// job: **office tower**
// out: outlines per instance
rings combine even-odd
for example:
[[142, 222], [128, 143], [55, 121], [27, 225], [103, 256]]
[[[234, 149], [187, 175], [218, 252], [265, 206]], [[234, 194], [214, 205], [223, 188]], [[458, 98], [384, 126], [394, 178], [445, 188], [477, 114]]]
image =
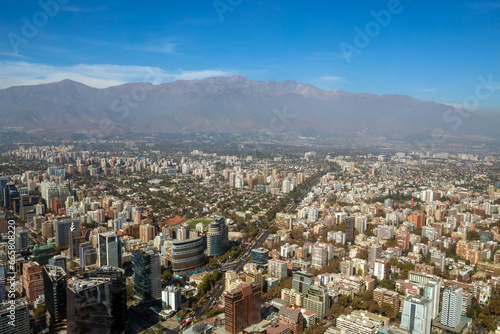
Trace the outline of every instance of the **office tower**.
[[225, 300], [225, 331], [232, 334], [240, 333], [243, 329], [261, 321], [261, 288], [259, 284], [242, 284], [235, 289], [225, 292], [224, 296]]
[[69, 246], [70, 260], [72, 260], [78, 257], [79, 255], [79, 247], [81, 240], [81, 232], [79, 228], [78, 229], [74, 226], [73, 222], [72, 225], [70, 229], [70, 235]]
[[68, 281], [67, 290], [67, 333], [112, 333], [114, 321], [112, 310], [112, 295], [111, 291], [112, 287], [112, 281], [108, 278], [95, 278], [91, 279], [72, 279]]
[[107, 232], [101, 233], [98, 236], [99, 266], [111, 266], [115, 267], [122, 268], [122, 245], [121, 238], [113, 232]]
[[0, 177], [0, 199], [4, 205], [5, 206], [6, 206], [4, 200], [4, 189], [9, 182], [9, 178], [7, 177]]
[[197, 268], [202, 266], [205, 262], [205, 255], [204, 253], [205, 245], [203, 237], [198, 237], [198, 238], [182, 241], [174, 241], [171, 248], [172, 256], [172, 270], [175, 272], [184, 271]]
[[41, 295], [44, 293], [42, 272], [41, 268], [39, 264], [35, 262], [25, 262], [23, 265], [21, 282], [22, 280], [22, 289], [26, 294], [26, 296], [29, 302], [32, 303]]
[[113, 332], [122, 333], [127, 329], [128, 316], [127, 312], [126, 289], [126, 282], [125, 273], [123, 269], [116, 267], [107, 266], [97, 268], [94, 270], [84, 273], [84, 279], [107, 279], [111, 281], [111, 314], [113, 318], [113, 325], [112, 323]]
[[402, 317], [401, 327], [409, 332], [409, 334], [427, 334], [431, 333], [432, 307], [432, 302], [428, 299], [419, 295], [410, 295], [405, 299]]
[[36, 244], [33, 249], [32, 255], [29, 260], [36, 262], [42, 266], [47, 264], [49, 263], [49, 259], [53, 257], [55, 254], [55, 249], [53, 245], [49, 240], [46, 245], [42, 246], [40, 246]]
[[441, 281], [439, 280], [429, 280], [424, 286], [424, 296], [432, 301], [432, 311], [431, 316], [433, 321], [438, 316], [439, 310], [439, 305], [441, 293]]
[[74, 229], [80, 230], [80, 221], [76, 219], [62, 219], [64, 220], [59, 220], [55, 222], [55, 234], [56, 246], [69, 246], [70, 240], [70, 231], [73, 225]]
[[150, 248], [146, 250], [137, 250], [132, 253], [132, 264], [134, 283], [134, 292], [136, 297], [142, 300], [147, 300], [161, 298], [161, 275], [160, 258], [159, 254], [154, 251], [155, 250]]
[[268, 273], [270, 277], [274, 277], [280, 280], [284, 277], [287, 276], [287, 264], [285, 261], [281, 260], [269, 260], [268, 263]]
[[376, 259], [375, 262], [374, 270], [374, 274], [380, 282], [381, 281], [390, 277], [390, 265], [388, 260], [386, 259]]
[[67, 306], [66, 301], [67, 276], [65, 271], [58, 266], [46, 265], [42, 267], [45, 302], [46, 309], [49, 315], [49, 322], [51, 327], [65, 319], [66, 317]]
[[[30, 333], [30, 327], [29, 318], [30, 318], [27, 299], [22, 298], [14, 299], [14, 303], [12, 303], [5, 301], [0, 305], [0, 333], [5, 334], [23, 334]], [[14, 315], [15, 319], [14, 323], [16, 326], [12, 326], [11, 320], [7, 315]]]
[[318, 319], [322, 319], [326, 311], [330, 306], [328, 292], [326, 288], [321, 286], [315, 285], [311, 285], [305, 297], [303, 302], [304, 306], [303, 306], [307, 311], [311, 311], [315, 313]]
[[140, 238], [143, 243], [148, 243], [153, 240], [154, 240], [155, 236], [155, 228], [153, 225], [143, 224], [145, 225], [140, 225], [140, 231], [139, 229], [140, 234]]
[[314, 283], [314, 277], [313, 275], [306, 272], [300, 271], [294, 273], [292, 283], [292, 289], [303, 294], [306, 294], [309, 290], [309, 289]]
[[[14, 198], [18, 198], [21, 196], [20, 195], [14, 183], [10, 182], [4, 186], [3, 191], [3, 199], [4, 207], [11, 209], [13, 209], [12, 206], [12, 201]], [[17, 212], [19, 212], [18, 209]]]
[[177, 240], [180, 241], [188, 240], [189, 238], [189, 233], [190, 229], [189, 225], [185, 224], [183, 224], [177, 227]]
[[382, 246], [378, 245], [374, 245], [376, 246], [369, 246], [368, 251], [369, 252], [368, 256], [368, 260], [370, 268], [374, 268], [375, 264], [375, 260], [378, 258], [381, 258], [382, 252]]
[[16, 250], [25, 249], [28, 247], [28, 242], [29, 240], [28, 235], [28, 231], [23, 228], [17, 227], [15, 233], [15, 246]]
[[168, 286], [167, 288], [162, 291], [162, 308], [167, 308], [165, 307], [170, 306], [170, 309], [176, 311], [180, 308], [181, 300], [181, 289], [180, 287], [172, 286]]
[[345, 227], [346, 241], [351, 242], [354, 240], [355, 222], [355, 218], [353, 217], [346, 217], [344, 221]]
[[49, 259], [48, 264], [52, 266], [56, 266], [61, 268], [66, 272], [67, 272], [66, 265], [66, 259], [65, 257], [61, 255], [56, 255], [58, 256], [53, 256], [53, 257]]
[[97, 253], [90, 242], [86, 242], [88, 243], [81, 244], [79, 248], [80, 267], [83, 269], [87, 266], [97, 263]]
[[220, 217], [215, 219], [209, 226], [209, 229], [207, 235], [207, 256], [219, 256], [225, 253], [228, 243], [228, 228], [224, 217]]
[[462, 299], [463, 292], [462, 288], [455, 286], [450, 286], [445, 289], [443, 296], [443, 303], [441, 317], [441, 324], [449, 327], [454, 328], [458, 325], [461, 319]]
[[258, 249], [253, 249], [251, 252], [251, 260], [254, 264], [255, 263], [263, 265], [267, 264], [269, 260], [269, 250], [268, 250], [264, 248], [256, 248]]

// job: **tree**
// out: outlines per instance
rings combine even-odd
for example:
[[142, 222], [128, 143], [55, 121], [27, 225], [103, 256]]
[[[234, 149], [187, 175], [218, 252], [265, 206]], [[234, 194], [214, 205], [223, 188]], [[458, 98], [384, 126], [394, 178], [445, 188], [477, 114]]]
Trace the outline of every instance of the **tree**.
[[35, 319], [37, 319], [43, 316], [45, 316], [44, 315], [46, 311], [45, 305], [39, 305], [34, 311], [34, 315]]

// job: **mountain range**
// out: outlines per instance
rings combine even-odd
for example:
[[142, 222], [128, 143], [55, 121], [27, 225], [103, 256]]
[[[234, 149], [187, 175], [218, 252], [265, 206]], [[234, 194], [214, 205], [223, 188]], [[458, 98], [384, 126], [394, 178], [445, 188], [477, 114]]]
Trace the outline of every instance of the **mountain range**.
[[238, 76], [171, 82], [154, 85], [150, 83], [129, 83], [103, 89], [93, 88], [69, 79], [54, 83], [29, 86], [18, 86], [0, 90], [0, 113], [3, 127], [23, 127], [27, 130], [39, 129], [48, 133], [78, 133], [93, 132], [96, 136], [129, 133], [214, 133], [250, 133], [287, 134], [310, 137], [343, 134], [367, 134], [375, 136], [431, 136], [436, 133], [444, 134], [449, 137], [492, 138], [499, 139], [500, 117], [478, 113], [471, 113], [439, 103], [424, 101], [401, 95], [354, 94], [339, 90], [326, 91], [311, 85], [290, 81], [277, 82], [252, 80]]

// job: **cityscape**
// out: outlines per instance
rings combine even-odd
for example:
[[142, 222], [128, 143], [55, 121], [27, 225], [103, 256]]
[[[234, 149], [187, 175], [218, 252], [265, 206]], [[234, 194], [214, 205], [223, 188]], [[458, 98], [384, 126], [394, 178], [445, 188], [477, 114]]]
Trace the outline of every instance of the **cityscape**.
[[399, 1], [340, 3], [223, 0], [142, 4], [125, 1], [71, 3], [61, 0], [43, 0], [32, 4], [6, 4], [0, 29], [5, 39], [0, 45], [0, 334], [140, 334], [500, 334], [500, 82], [497, 3], [485, 1], [446, 3]]

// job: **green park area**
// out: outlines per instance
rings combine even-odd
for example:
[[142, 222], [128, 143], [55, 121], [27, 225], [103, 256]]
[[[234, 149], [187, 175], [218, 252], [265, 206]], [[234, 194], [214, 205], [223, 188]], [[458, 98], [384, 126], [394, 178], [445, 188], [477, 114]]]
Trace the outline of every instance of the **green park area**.
[[190, 229], [196, 229], [196, 225], [201, 222], [202, 223], [203, 223], [206, 228], [212, 221], [213, 220], [203, 219], [196, 219], [188, 222], [187, 223], [190, 227]]

